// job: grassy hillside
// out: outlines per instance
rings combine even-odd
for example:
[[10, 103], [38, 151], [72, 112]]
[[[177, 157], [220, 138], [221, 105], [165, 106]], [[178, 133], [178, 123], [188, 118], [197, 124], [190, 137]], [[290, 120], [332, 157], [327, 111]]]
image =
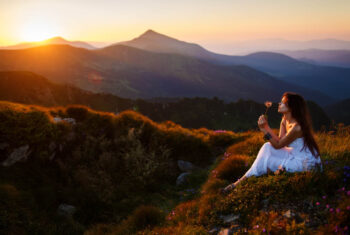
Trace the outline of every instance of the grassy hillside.
[[[143, 230], [138, 234], [209, 234], [209, 231], [219, 231], [226, 227], [239, 234], [247, 233], [256, 234], [349, 234], [348, 222], [350, 218], [350, 148], [348, 144], [350, 140], [350, 127], [339, 124], [332, 132], [316, 132], [316, 139], [320, 147], [324, 171], [316, 171], [293, 173], [284, 173], [278, 176], [271, 174], [258, 177], [250, 177], [230, 193], [225, 196], [218, 193], [219, 188], [224, 186], [240, 177], [250, 167], [263, 143], [262, 133], [248, 132], [245, 140], [234, 144], [227, 148], [225, 153], [219, 157], [208, 174], [207, 181], [202, 185], [201, 190], [193, 199], [179, 204], [168, 214], [164, 223], [160, 226]], [[112, 235], [119, 227], [107, 226]], [[232, 218], [228, 223], [223, 222], [228, 218]], [[94, 229], [97, 234], [102, 230]]]
[[[249, 168], [263, 143], [262, 133], [253, 131], [238, 134], [225, 131], [213, 131], [206, 129], [186, 129], [170, 121], [157, 123], [134, 111], [125, 111], [117, 115], [95, 111], [83, 106], [75, 106], [48, 108], [1, 101], [0, 106], [0, 204], [0, 233], [15, 234], [207, 234], [214, 229], [230, 228], [239, 233], [256, 233], [269, 232], [273, 234], [288, 233], [326, 233], [346, 231], [350, 213], [350, 193], [349, 189], [350, 171], [350, 128], [340, 124], [329, 132], [316, 132], [316, 139], [321, 149], [324, 171], [319, 171], [251, 177], [226, 196], [218, 194], [218, 189], [238, 178]], [[176, 186], [175, 181], [181, 172], [176, 160], [190, 161], [199, 167], [189, 175], [185, 184]], [[72, 205], [77, 211], [68, 217], [57, 212], [62, 204]], [[5, 164], [17, 149], [17, 156], [26, 155], [23, 159], [9, 166]], [[56, 123], [57, 117], [73, 118], [75, 122], [70, 119]], [[231, 221], [224, 223], [225, 216], [231, 217]], [[18, 149], [28, 147], [19, 155]]]
[[[131, 111], [125, 111], [117, 115], [95, 111], [83, 106], [72, 106], [51, 108], [0, 101], [0, 199], [0, 233], [13, 234], [81, 234], [92, 226], [101, 223], [118, 223], [128, 216], [133, 210], [143, 205], [149, 205], [159, 217], [179, 202], [180, 198], [178, 194], [183, 188], [174, 183], [181, 172], [177, 164], [178, 159], [188, 161], [199, 167], [197, 173], [201, 175], [225, 147], [239, 140], [243, 135], [230, 132], [217, 132], [206, 129], [186, 129], [170, 121], [157, 123], [138, 113]], [[75, 207], [76, 211], [72, 217], [60, 216], [58, 212], [61, 204], [67, 204]], [[58, 118], [74, 118], [63, 121], [56, 122]]]

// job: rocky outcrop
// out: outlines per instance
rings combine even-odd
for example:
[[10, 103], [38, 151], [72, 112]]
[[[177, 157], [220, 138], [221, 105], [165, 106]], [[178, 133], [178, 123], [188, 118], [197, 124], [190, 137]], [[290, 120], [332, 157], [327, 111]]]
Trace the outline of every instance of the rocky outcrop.
[[177, 163], [180, 170], [184, 172], [191, 172], [196, 169], [199, 168], [197, 167], [190, 162], [185, 161], [181, 160], [178, 160]]
[[76, 123], [75, 119], [73, 118], [68, 118], [54, 117], [53, 120], [56, 124], [57, 123], [64, 121], [69, 123], [73, 125], [77, 124]]
[[189, 175], [191, 174], [188, 172], [183, 172], [185, 173], [181, 173], [178, 177], [176, 181], [176, 185], [178, 185], [185, 184], [187, 181], [188, 174]]
[[2, 165], [6, 167], [10, 166], [19, 161], [23, 161], [27, 160], [27, 159], [31, 152], [31, 150], [29, 150], [29, 145], [24, 145], [26, 146], [22, 146], [14, 150], [10, 155], [5, 161], [3, 161]]
[[72, 206], [73, 205], [66, 204], [62, 203], [64, 204], [60, 204], [57, 210], [57, 213], [60, 215], [67, 217], [72, 217], [73, 215], [76, 211], [76, 207]]

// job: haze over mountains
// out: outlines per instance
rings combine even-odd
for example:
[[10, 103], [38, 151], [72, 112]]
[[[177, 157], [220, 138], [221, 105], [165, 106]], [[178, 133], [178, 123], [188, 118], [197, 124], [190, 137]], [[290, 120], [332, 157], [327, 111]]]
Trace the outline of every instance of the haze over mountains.
[[298, 50], [294, 51], [288, 50], [280, 51], [278, 52], [302, 61], [315, 64], [328, 66], [326, 65], [348, 68], [350, 68], [350, 50], [329, 50], [313, 49], [310, 49], [306, 50]]
[[[165, 53], [175, 53], [198, 58], [220, 64], [230, 65], [233, 64], [238, 65], [243, 64], [269, 74], [278, 79], [301, 86], [311, 88], [311, 87], [337, 99], [349, 98], [348, 93], [350, 86], [350, 80], [348, 79], [350, 75], [350, 69], [334, 67], [322, 67], [296, 60], [282, 54], [270, 52], [260, 52], [254, 53], [244, 56], [230, 56], [213, 53], [195, 44], [183, 42], [155, 32], [151, 30], [149, 30], [139, 37], [127, 42], [118, 43], [120, 44], [127, 45], [146, 50]], [[318, 44], [323, 45], [320, 41]]]
[[350, 98], [348, 91], [350, 87], [350, 69], [327, 66], [321, 66], [303, 62], [282, 54], [269, 52], [259, 52], [244, 56], [231, 56], [214, 53], [207, 50], [199, 45], [178, 40], [148, 29], [145, 33], [130, 41], [120, 42], [100, 49], [96, 49], [88, 44], [81, 42], [70, 42], [60, 38], [56, 38], [46, 45], [24, 49], [6, 50], [0, 50], [0, 70], [28, 70], [42, 75], [55, 82], [71, 84], [83, 89], [98, 92], [109, 93], [127, 98], [180, 97], [212, 97], [216, 96], [227, 101], [235, 101], [241, 98], [254, 100], [260, 102], [267, 100], [278, 101], [284, 91], [294, 91], [300, 93], [307, 99], [313, 100], [321, 105], [326, 105], [343, 99]]
[[4, 47], [0, 47], [0, 49], [23, 49], [35, 47], [39, 46], [57, 44], [70, 45], [76, 47], [88, 49], [95, 49], [97, 48], [85, 42], [81, 41], [69, 41], [61, 37], [54, 37], [43, 41], [37, 42], [26, 42], [18, 44], [11, 46]]
[[350, 50], [350, 41], [336, 39], [332, 38], [324, 39], [319, 39], [303, 41], [291, 40], [281, 39], [277, 38], [275, 39], [261, 39], [240, 41], [236, 41], [229, 45], [226, 46], [229, 53], [224, 54], [245, 55], [259, 51], [265, 51], [278, 52], [288, 50], [288, 51], [301, 50], [315, 49], [322, 50]]

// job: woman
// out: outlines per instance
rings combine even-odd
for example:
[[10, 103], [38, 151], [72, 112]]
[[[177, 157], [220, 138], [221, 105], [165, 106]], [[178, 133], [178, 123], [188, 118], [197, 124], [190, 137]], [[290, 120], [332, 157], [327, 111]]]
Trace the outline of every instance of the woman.
[[275, 135], [268, 125], [264, 115], [261, 115], [258, 120], [259, 129], [265, 134], [264, 139], [269, 141], [263, 145], [258, 154], [256, 159], [249, 170], [245, 174], [242, 178], [224, 188], [222, 192], [226, 193], [236, 187], [238, 183], [253, 175], [258, 176], [265, 174], [272, 170], [275, 174], [279, 174], [283, 171], [294, 172], [310, 170], [316, 166], [320, 166], [322, 170], [319, 148], [312, 134], [312, 123], [306, 103], [303, 97], [293, 92], [285, 92], [283, 95], [278, 107], [278, 112], [282, 113], [283, 115], [280, 125], [279, 136]]

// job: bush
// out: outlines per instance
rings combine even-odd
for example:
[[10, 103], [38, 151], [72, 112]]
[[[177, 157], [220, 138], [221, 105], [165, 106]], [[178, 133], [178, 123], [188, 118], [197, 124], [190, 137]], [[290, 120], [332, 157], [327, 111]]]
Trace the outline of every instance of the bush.
[[69, 117], [73, 118], [78, 121], [83, 121], [87, 118], [88, 114], [88, 108], [84, 106], [77, 105], [75, 106], [68, 106], [66, 110], [67, 113]]
[[129, 219], [132, 226], [133, 226], [138, 230], [145, 229], [143, 228], [149, 227], [153, 227], [160, 224], [164, 221], [164, 216], [163, 212], [156, 207], [149, 205], [142, 205], [135, 210]]
[[210, 135], [209, 139], [209, 143], [211, 146], [220, 147], [225, 147], [229, 145], [234, 143], [237, 139], [237, 138], [233, 132], [229, 131], [224, 131], [226, 132], [221, 132], [215, 133]]
[[236, 180], [234, 179], [239, 178], [247, 171], [248, 167], [249, 157], [245, 155], [232, 155], [222, 161], [215, 170], [216, 172], [216, 176], [220, 179], [231, 181]]

